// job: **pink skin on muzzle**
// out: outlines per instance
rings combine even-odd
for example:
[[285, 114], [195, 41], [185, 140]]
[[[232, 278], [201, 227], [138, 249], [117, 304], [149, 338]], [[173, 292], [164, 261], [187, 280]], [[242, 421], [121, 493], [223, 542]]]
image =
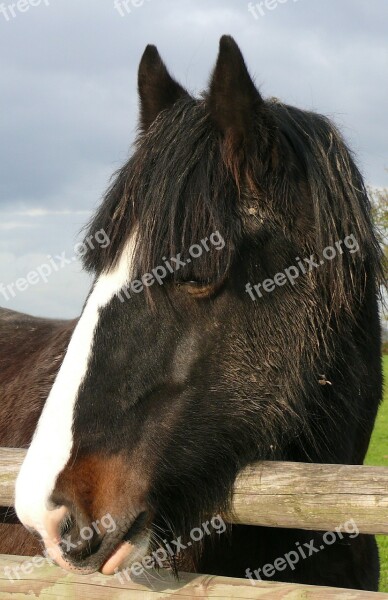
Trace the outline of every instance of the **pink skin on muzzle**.
[[[43, 539], [47, 553], [52, 560], [60, 567], [70, 572], [82, 572], [86, 574], [95, 570], [80, 569], [66, 560], [63, 555], [60, 545], [61, 540], [58, 534], [59, 526], [68, 512], [65, 506], [57, 509], [50, 511], [43, 525], [38, 530]], [[121, 542], [118, 546], [102, 566], [100, 570], [103, 575], [112, 575], [120, 566], [136, 549], [134, 545], [127, 542]]]

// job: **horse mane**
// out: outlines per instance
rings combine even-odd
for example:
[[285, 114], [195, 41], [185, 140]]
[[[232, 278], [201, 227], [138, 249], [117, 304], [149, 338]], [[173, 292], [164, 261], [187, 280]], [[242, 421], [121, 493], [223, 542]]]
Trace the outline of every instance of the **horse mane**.
[[353, 234], [361, 249], [356, 253], [345, 252], [313, 274], [315, 281], [330, 302], [331, 309], [337, 312], [343, 307], [350, 313], [361, 298], [366, 276], [376, 277], [377, 285], [383, 281], [382, 254], [371, 220], [369, 199], [362, 177], [351, 152], [337, 129], [329, 119], [321, 115], [289, 106], [274, 99], [265, 102], [264, 115], [258, 115], [252, 127], [254, 141], [241, 164], [233, 157], [231, 149], [225, 150], [209, 113], [206, 96], [199, 100], [188, 98], [180, 99], [172, 108], [161, 113], [148, 131], [139, 135], [133, 156], [116, 174], [97, 213], [89, 224], [87, 236], [103, 228], [111, 241], [107, 248], [89, 249], [83, 259], [85, 268], [97, 274], [114, 266], [131, 234], [138, 231], [135, 255], [136, 273], [143, 274], [150, 271], [162, 261], [181, 252], [183, 258], [187, 249], [218, 230], [226, 241], [222, 252], [208, 252], [199, 261], [194, 261], [175, 277], [191, 280], [213, 281], [225, 276], [236, 258], [238, 242], [248, 234], [244, 227], [244, 210], [253, 203], [258, 213], [273, 231], [275, 226], [289, 239], [299, 256], [322, 255], [322, 250]]
[[231, 262], [238, 226], [236, 210], [236, 186], [223, 163], [219, 144], [205, 109], [204, 103], [186, 99], [175, 104], [173, 116], [168, 113], [161, 114], [148, 132], [140, 136], [134, 156], [117, 172], [101, 206], [89, 227], [89, 232], [104, 228], [110, 239], [110, 244], [103, 253], [90, 251], [84, 257], [84, 264], [87, 270], [98, 273], [115, 265], [127, 240], [136, 228], [140, 233], [137, 244], [136, 261], [137, 271], [142, 274], [163, 263], [162, 257], [169, 258], [199, 242], [205, 237], [216, 231], [223, 235], [226, 245], [222, 252], [208, 252], [204, 261], [193, 261], [190, 271], [185, 273], [186, 278], [210, 280], [227, 270]]

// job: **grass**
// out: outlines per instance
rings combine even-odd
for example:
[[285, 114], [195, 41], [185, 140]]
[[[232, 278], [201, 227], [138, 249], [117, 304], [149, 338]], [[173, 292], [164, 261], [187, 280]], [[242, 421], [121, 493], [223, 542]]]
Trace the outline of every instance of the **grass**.
[[[372, 438], [366, 459], [364, 464], [388, 467], [388, 355], [384, 355], [383, 359], [383, 363], [385, 386], [384, 397], [383, 402], [380, 408]], [[381, 567], [380, 592], [388, 592], [388, 536], [377, 536], [379, 548]]]

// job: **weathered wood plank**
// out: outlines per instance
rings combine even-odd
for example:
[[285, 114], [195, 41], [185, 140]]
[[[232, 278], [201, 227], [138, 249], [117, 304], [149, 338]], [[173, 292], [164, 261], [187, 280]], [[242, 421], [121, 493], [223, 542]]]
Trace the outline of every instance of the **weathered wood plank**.
[[383, 467], [268, 462], [250, 466], [241, 473], [236, 482], [235, 489], [232, 520], [237, 523], [282, 527], [294, 527], [330, 531], [352, 519], [362, 533], [381, 534], [388, 534], [388, 469]]
[[14, 502], [14, 486], [16, 478], [25, 455], [27, 451], [20, 449], [4, 448], [0, 448], [0, 506], [12, 506]]
[[[265, 462], [250, 466], [241, 473], [236, 482], [232, 514], [226, 517], [233, 522], [256, 525], [310, 529], [329, 531], [353, 519], [361, 532], [375, 534], [388, 534], [388, 469], [383, 467], [350, 466], [295, 463]], [[13, 505], [14, 482], [26, 451], [18, 449], [0, 449], [0, 505]]]
[[[179, 583], [168, 573], [164, 571], [150, 573], [147, 579], [137, 577], [135, 581], [120, 580], [115, 576], [107, 577], [97, 574], [84, 576], [68, 573], [59, 568], [45, 564], [35, 568], [27, 575], [22, 573], [21, 566], [29, 560], [25, 557], [0, 556], [0, 600], [19, 600], [34, 598], [49, 600], [80, 598], [84, 600], [121, 600], [129, 598], [136, 600], [156, 600], [169, 597], [178, 599], [199, 598], [209, 598], [223, 600], [230, 598], [245, 600], [268, 598], [275, 600], [370, 600], [388, 599], [388, 594], [320, 587], [270, 582], [256, 582], [254, 586], [247, 580], [212, 576], [181, 573]], [[14, 576], [14, 583], [9, 579]]]

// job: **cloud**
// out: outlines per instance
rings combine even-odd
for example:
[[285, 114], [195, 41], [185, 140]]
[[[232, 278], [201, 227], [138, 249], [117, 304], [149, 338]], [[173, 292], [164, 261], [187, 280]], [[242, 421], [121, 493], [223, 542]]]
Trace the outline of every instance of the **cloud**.
[[[248, 10], [248, 2], [223, 0], [147, 0], [122, 18], [111, 0], [96, 3], [91, 0], [50, 0], [48, 6], [41, 5], [8, 21], [0, 14], [0, 237], [0, 282], [13, 281], [21, 266], [31, 269], [36, 258], [71, 247], [83, 225], [97, 207], [112, 173], [126, 160], [136, 134], [137, 120], [136, 76], [139, 59], [147, 43], [155, 43], [175, 76], [195, 94], [205, 88], [216, 59], [219, 37], [226, 32], [234, 35], [243, 50], [248, 65], [263, 93], [304, 108], [312, 108], [333, 118], [358, 154], [359, 162], [368, 182], [380, 186], [388, 184], [386, 140], [388, 91], [382, 79], [388, 57], [386, 38], [388, 3], [359, 0], [287, 0], [256, 20]], [[37, 286], [11, 302], [11, 306], [34, 314], [73, 315], [80, 311], [90, 280], [74, 266], [43, 286]]]

